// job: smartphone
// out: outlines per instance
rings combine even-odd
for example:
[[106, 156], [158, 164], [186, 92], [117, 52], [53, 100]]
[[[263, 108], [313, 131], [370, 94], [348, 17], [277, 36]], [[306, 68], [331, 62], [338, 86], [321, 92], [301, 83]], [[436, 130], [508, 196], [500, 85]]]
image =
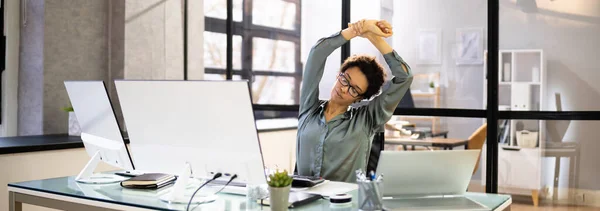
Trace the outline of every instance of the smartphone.
[[117, 175], [127, 177], [134, 177], [143, 175], [145, 173], [138, 172], [140, 171], [127, 171], [114, 173]]

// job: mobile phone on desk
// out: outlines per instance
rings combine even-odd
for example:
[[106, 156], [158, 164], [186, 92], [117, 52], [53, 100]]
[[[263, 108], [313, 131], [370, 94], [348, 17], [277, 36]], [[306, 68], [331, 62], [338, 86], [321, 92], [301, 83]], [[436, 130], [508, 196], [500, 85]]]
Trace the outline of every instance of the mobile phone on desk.
[[144, 173], [138, 171], [132, 170], [134, 171], [130, 171], [116, 172], [115, 174], [120, 176], [129, 177], [134, 177], [143, 175]]
[[[322, 198], [324, 198], [320, 195], [307, 193], [299, 192], [290, 192], [288, 203], [288, 208], [292, 208], [304, 205], [318, 200]], [[262, 199], [258, 200], [259, 203], [266, 206], [270, 206], [270, 202], [269, 198], [264, 198], [266, 199]]]

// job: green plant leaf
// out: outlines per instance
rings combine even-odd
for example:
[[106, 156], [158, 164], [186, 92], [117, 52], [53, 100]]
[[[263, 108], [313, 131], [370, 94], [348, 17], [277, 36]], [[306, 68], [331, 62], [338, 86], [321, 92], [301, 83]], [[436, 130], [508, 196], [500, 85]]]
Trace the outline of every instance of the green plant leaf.
[[285, 170], [281, 172], [278, 170], [276, 170], [276, 172], [268, 176], [269, 180], [268, 182], [269, 186], [274, 187], [286, 187], [291, 184], [291, 183], [293, 179], [289, 174], [288, 176], [287, 170]]
[[74, 110], [72, 106], [67, 106], [69, 107], [63, 107], [62, 109], [66, 112], [73, 112]]

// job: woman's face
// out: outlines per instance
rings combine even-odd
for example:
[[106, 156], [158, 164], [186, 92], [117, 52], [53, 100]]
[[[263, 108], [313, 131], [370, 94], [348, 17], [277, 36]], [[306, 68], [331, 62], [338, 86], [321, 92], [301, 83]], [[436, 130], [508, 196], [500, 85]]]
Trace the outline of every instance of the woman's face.
[[362, 99], [362, 93], [363, 95], [368, 87], [368, 82], [366, 76], [362, 73], [358, 67], [352, 67], [347, 69], [344, 73], [340, 73], [337, 77], [336, 83], [335, 83], [331, 93], [330, 101], [332, 101], [335, 103], [345, 105], [349, 105], [357, 101]]

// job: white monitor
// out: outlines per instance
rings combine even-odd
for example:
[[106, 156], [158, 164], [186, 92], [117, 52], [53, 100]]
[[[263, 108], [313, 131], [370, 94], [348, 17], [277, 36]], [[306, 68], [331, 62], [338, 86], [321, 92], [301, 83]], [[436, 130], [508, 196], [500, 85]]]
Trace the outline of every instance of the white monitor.
[[127, 126], [133, 158], [136, 164], [137, 169], [142, 171], [159, 172], [180, 175], [187, 162], [191, 168], [192, 176], [196, 178], [212, 178], [215, 173], [219, 172], [225, 175], [220, 180], [229, 180], [228, 175], [238, 174], [234, 181], [249, 184], [266, 184], [266, 179], [262, 157], [248, 85], [248, 81], [155, 81], [117, 80], [115, 83], [125, 122]]
[[110, 174], [93, 174], [97, 164], [101, 161], [118, 168], [126, 170], [133, 170], [134, 166], [124, 141], [103, 81], [65, 81], [64, 83], [72, 106], [81, 129], [81, 138], [87, 152], [91, 157], [88, 163], [75, 179], [79, 182], [88, 183], [110, 183], [122, 181], [125, 178]]
[[382, 151], [380, 157], [376, 171], [379, 174], [384, 174], [383, 185], [383, 195], [391, 197], [418, 196], [463, 195], [467, 190], [480, 150], [437, 150], [435, 151]]

